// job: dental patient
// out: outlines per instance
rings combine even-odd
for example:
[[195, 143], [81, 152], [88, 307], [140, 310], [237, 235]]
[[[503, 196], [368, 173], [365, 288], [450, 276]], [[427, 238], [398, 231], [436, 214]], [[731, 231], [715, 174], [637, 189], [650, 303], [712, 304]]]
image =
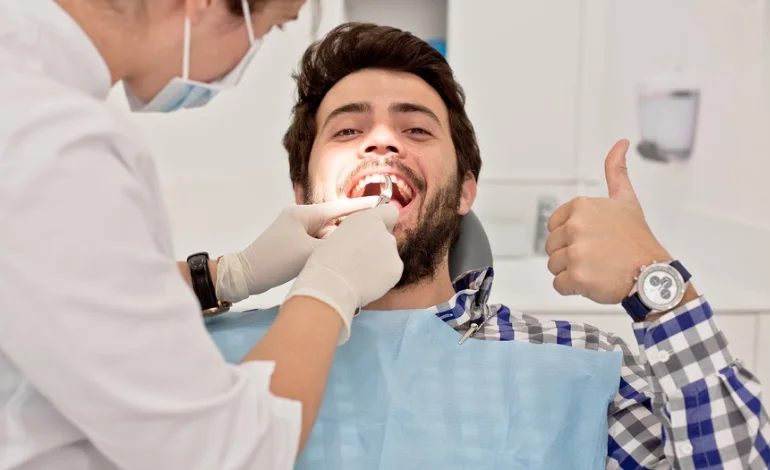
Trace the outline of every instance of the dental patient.
[[[660, 392], [660, 382], [681, 380], [681, 370], [645, 366], [643, 354], [637, 359], [621, 339], [587, 325], [562, 321], [542, 321], [514, 312], [504, 305], [484, 305], [478, 293], [491, 287], [492, 268], [479, 269], [450, 280], [448, 254], [459, 235], [461, 219], [473, 206], [482, 162], [474, 130], [465, 110], [465, 97], [444, 57], [422, 40], [394, 28], [364, 24], [347, 24], [337, 28], [307, 50], [295, 78], [299, 89], [292, 120], [284, 139], [297, 203], [302, 204], [379, 194], [385, 174], [393, 179], [392, 203], [401, 211], [394, 232], [404, 264], [403, 276], [394, 289], [362, 310], [353, 321], [351, 339], [338, 348], [320, 415], [296, 468], [321, 469], [433, 469], [506, 468], [526, 469], [641, 468], [705, 468], [699, 438], [708, 434], [692, 428], [720, 408], [718, 451], [710, 457], [747, 455], [757, 433], [740, 417], [748, 405], [727, 390], [701, 398], [706, 414], [683, 391], [669, 396]], [[268, 328], [278, 309], [225, 314], [206, 323], [209, 331], [228, 361], [238, 362]], [[693, 363], [691, 350], [676, 358], [682, 367], [697, 368], [726, 351], [726, 340], [717, 331]], [[635, 326], [643, 352], [650, 339], [643, 326]], [[461, 345], [458, 340], [472, 327], [470, 338]]]

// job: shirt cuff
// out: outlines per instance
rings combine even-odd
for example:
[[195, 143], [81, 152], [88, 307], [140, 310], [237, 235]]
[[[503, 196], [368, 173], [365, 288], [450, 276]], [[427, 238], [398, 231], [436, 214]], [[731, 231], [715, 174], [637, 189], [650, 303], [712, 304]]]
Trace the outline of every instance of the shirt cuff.
[[698, 298], [651, 322], [638, 323], [634, 325], [635, 334], [646, 359], [654, 380], [666, 396], [670, 397], [684, 386], [705, 378], [718, 372], [733, 363], [733, 357], [728, 348], [727, 340], [714, 321], [712, 309], [703, 297]]

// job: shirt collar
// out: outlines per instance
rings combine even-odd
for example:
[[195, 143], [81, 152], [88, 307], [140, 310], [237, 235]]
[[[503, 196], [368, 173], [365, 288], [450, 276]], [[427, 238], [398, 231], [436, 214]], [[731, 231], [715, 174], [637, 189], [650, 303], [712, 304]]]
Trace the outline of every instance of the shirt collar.
[[42, 66], [44, 73], [55, 80], [89, 95], [101, 101], [106, 100], [112, 85], [112, 78], [107, 65], [96, 47], [82, 28], [53, 0], [23, 0], [17, 3], [27, 21], [19, 27], [34, 29], [34, 34], [28, 36], [33, 43], [29, 44]]
[[455, 295], [445, 303], [439, 304], [429, 309], [433, 313], [454, 328], [458, 328], [467, 323], [481, 318], [484, 312], [483, 306], [477, 304], [477, 300], [480, 296], [480, 289], [485, 280], [489, 280], [487, 284], [491, 290], [492, 281], [494, 277], [494, 271], [492, 267], [487, 267], [480, 269], [472, 270], [458, 277], [453, 284]]

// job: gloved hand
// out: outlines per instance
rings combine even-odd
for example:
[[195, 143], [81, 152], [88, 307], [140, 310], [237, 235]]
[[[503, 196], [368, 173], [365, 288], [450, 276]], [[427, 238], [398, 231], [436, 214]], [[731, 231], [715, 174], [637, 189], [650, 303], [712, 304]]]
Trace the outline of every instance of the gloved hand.
[[317, 247], [293, 285], [286, 299], [296, 296], [311, 296], [333, 307], [342, 317], [345, 327], [340, 335], [339, 345], [345, 343], [349, 338], [352, 319], [357, 309], [381, 297], [397, 283], [403, 273], [403, 263], [398, 254], [397, 241], [391, 232], [398, 218], [398, 211], [391, 203], [369, 210], [360, 212], [347, 217], [322, 245]]
[[292, 205], [283, 210], [274, 222], [249, 246], [243, 251], [225, 255], [218, 260], [217, 267], [216, 293], [219, 300], [237, 302], [245, 299], [251, 295], [256, 295], [294, 279], [301, 271], [309, 257], [317, 247], [325, 241], [313, 236], [335, 219], [355, 212], [374, 207], [377, 201], [377, 196], [337, 200], [326, 203], [307, 205]]

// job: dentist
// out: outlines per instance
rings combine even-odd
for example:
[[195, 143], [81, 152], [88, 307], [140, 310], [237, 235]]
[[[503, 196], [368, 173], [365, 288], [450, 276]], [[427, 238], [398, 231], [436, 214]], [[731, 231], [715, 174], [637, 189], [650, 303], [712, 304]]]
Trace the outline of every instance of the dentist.
[[[205, 253], [193, 254], [186, 263], [174, 263], [169, 226], [151, 154], [131, 127], [103, 104], [112, 85], [122, 80], [134, 111], [165, 112], [204, 105], [221, 89], [236, 85], [258, 47], [259, 39], [275, 26], [294, 19], [305, 0], [23, 0], [0, 2], [0, 339], [0, 469], [291, 469], [316, 417], [337, 343], [346, 341], [355, 309], [380, 297], [397, 282], [403, 269], [391, 231], [398, 215], [390, 205], [374, 208], [374, 197], [312, 206], [291, 206], [246, 250], [210, 261]], [[226, 310], [230, 304], [297, 278], [274, 326], [239, 366], [228, 366], [205, 330], [200, 314]], [[326, 241], [312, 236], [332, 220], [351, 214]], [[201, 214], [201, 224], [228, 224], [213, 214]]]

